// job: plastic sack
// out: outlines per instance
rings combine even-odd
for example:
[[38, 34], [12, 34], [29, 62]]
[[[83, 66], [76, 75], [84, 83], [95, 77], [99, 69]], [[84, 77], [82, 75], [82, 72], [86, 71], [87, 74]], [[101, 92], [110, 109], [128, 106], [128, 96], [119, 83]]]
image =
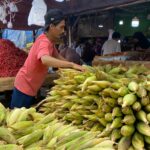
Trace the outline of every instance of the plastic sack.
[[44, 17], [47, 11], [47, 6], [45, 2], [43, 1], [45, 0], [33, 0], [32, 5], [32, 7], [29, 14], [28, 19], [28, 24], [29, 26], [33, 25], [44, 26], [45, 24], [45, 22]]

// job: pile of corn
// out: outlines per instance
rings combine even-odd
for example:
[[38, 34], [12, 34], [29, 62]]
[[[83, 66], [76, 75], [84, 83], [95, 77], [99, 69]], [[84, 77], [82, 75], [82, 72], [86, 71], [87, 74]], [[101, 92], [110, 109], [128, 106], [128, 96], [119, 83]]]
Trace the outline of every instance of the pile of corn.
[[37, 112], [36, 112], [35, 108], [25, 109], [26, 108], [17, 109], [17, 108], [11, 111], [10, 110], [6, 110], [4, 106], [0, 103], [0, 150], [100, 150], [98, 149], [105, 150], [114, 150], [113, 146], [114, 142], [109, 140], [108, 138], [101, 138], [97, 137], [97, 132], [93, 133], [86, 131], [84, 131], [70, 125], [63, 125], [65, 124], [59, 122], [55, 118], [55, 114], [44, 115]]
[[114, 67], [110, 65], [98, 67], [91, 67], [85, 72], [81, 72], [69, 69], [63, 69], [59, 70], [60, 79], [53, 81], [57, 84], [51, 89], [46, 98], [39, 106], [39, 111], [48, 114], [52, 112], [56, 113], [57, 118], [67, 123], [72, 123], [70, 124], [76, 125], [80, 128], [87, 130], [94, 131], [99, 131], [99, 137], [111, 137], [112, 141], [118, 142], [118, 150], [142, 150], [145, 148], [146, 150], [150, 149], [150, 82], [150, 78], [148, 69], [143, 66], [133, 66], [128, 68], [123, 66]]

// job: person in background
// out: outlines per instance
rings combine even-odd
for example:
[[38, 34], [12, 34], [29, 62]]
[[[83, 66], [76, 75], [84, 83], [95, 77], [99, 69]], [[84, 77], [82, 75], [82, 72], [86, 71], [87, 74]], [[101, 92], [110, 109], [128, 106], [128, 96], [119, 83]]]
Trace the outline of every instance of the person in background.
[[101, 43], [101, 39], [98, 38], [95, 43], [94, 50], [96, 54], [97, 55], [101, 55], [102, 44]]
[[70, 48], [66, 48], [68, 47], [64, 48], [61, 52], [60, 50], [60, 55], [61, 55], [67, 60], [71, 62], [73, 62], [77, 64], [81, 64], [80, 60], [80, 56], [79, 55], [74, 49]]
[[76, 53], [81, 57], [82, 56], [84, 44], [80, 42], [81, 43], [78, 43], [77, 47], [75, 49]]
[[121, 47], [119, 42], [117, 41], [119, 41], [121, 36], [119, 32], [114, 32], [112, 35], [112, 39], [108, 40], [103, 44], [102, 49], [102, 55], [105, 55], [117, 52], [121, 52]]
[[64, 34], [65, 22], [65, 18], [62, 11], [58, 9], [50, 9], [45, 16], [45, 25], [44, 30], [45, 32], [38, 37], [34, 43], [25, 62], [23, 66], [19, 71], [16, 76], [14, 84], [14, 88], [11, 101], [11, 109], [18, 107], [18, 108], [23, 107], [29, 108], [32, 104], [35, 96], [36, 96], [38, 91], [42, 84], [43, 83], [48, 71], [48, 67], [65, 68], [71, 68], [76, 69], [80, 71], [84, 71], [83, 67], [74, 63], [67, 61], [58, 53], [56, 47], [55, 49], [55, 44], [60, 37]]
[[150, 43], [143, 33], [141, 32], [135, 32], [133, 36], [134, 50], [145, 50], [149, 48], [150, 48]]
[[93, 48], [93, 44], [92, 46], [89, 42], [90, 41], [86, 42], [84, 47], [83, 48], [83, 53], [81, 58], [83, 62], [84, 63], [88, 65], [92, 65], [92, 61], [95, 55], [95, 52]]

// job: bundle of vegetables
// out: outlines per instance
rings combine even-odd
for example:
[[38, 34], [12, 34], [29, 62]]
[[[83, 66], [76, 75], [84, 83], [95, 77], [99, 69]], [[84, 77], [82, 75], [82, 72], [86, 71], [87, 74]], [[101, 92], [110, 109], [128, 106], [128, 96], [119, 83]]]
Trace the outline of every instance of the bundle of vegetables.
[[17, 73], [21, 67], [24, 63], [27, 57], [27, 54], [23, 51], [16, 47], [11, 41], [3, 39], [0, 39], [0, 63], [1, 61], [0, 66], [0, 77], [14, 77]]
[[96, 132], [94, 133], [77, 129], [76, 127], [69, 125], [65, 125], [57, 120], [54, 113], [48, 115], [44, 115], [37, 112], [36, 112], [35, 108], [26, 109], [24, 108], [19, 109], [17, 108], [11, 111], [10, 110], [6, 110], [4, 106], [0, 103], [0, 150], [100, 150], [98, 149], [105, 150], [114, 150], [113, 145], [115, 143], [107, 138], [98, 138]]
[[148, 69], [143, 66], [133, 66], [128, 68], [123, 66], [114, 67], [110, 65], [98, 67], [92, 68], [91, 66], [87, 72], [79, 72], [74, 70], [68, 69], [63, 69], [59, 71], [60, 78], [54, 81], [56, 84], [47, 95], [46, 99], [41, 102], [38, 106], [40, 112], [47, 114], [52, 112], [56, 113], [57, 118], [67, 123], [71, 123], [83, 129], [93, 131], [99, 131], [99, 137], [111, 137], [112, 140], [118, 142], [118, 150], [142, 150], [146, 147], [146, 150], [150, 149], [150, 85]]

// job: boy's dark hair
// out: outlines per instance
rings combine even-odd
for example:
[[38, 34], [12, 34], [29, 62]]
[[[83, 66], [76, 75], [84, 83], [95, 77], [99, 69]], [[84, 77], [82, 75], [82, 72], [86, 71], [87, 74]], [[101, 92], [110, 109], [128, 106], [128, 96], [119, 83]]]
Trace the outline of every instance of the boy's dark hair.
[[65, 17], [63, 13], [60, 9], [52, 9], [48, 10], [48, 11], [45, 16], [44, 19], [45, 17], [45, 22], [44, 31], [48, 31], [50, 23], [51, 24], [52, 24], [56, 25], [60, 23], [61, 21], [65, 19]]
[[114, 32], [112, 35], [112, 39], [120, 39], [121, 35], [119, 32]]

